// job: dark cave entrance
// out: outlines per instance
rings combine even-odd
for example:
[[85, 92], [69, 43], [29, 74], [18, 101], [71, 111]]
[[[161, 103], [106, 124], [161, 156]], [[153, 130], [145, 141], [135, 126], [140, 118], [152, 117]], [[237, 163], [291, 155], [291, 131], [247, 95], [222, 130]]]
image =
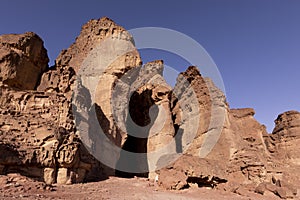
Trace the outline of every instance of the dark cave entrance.
[[[141, 154], [141, 153], [147, 153], [147, 146], [149, 133], [150, 129], [154, 122], [158, 114], [158, 108], [155, 104], [153, 99], [151, 98], [152, 94], [151, 90], [146, 89], [141, 92], [134, 92], [131, 97], [129, 103], [129, 115], [126, 122], [126, 127], [128, 135], [127, 139], [122, 148], [122, 149], [127, 151]], [[129, 158], [125, 153], [121, 153], [116, 169], [121, 169], [120, 165], [125, 165], [134, 171], [138, 173], [132, 172], [125, 172], [117, 170], [115, 171], [116, 176], [127, 178], [133, 178], [134, 176], [143, 177], [148, 177], [148, 162], [147, 158], [145, 154], [139, 157]]]

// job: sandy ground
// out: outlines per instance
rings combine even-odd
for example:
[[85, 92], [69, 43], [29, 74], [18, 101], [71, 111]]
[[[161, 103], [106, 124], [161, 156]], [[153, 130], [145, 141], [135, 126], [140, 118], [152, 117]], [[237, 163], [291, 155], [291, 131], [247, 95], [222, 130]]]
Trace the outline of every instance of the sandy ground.
[[19, 175], [20, 174], [10, 174], [6, 176], [0, 176], [0, 200], [23, 199], [27, 200], [39, 199], [43, 200], [54, 199], [90, 200], [99, 199], [106, 200], [110, 199], [127, 200], [146, 200], [150, 199], [161, 200], [220, 200], [234, 199], [249, 200], [255, 200], [259, 199], [264, 200], [275, 200], [279, 198], [270, 193], [263, 196], [255, 193], [250, 193], [243, 196], [234, 193], [204, 188], [197, 188], [195, 187], [179, 191], [168, 191], [164, 190], [151, 181], [141, 178], [124, 179], [122, 178], [112, 177], [104, 181], [80, 184], [66, 185], [47, 185]]

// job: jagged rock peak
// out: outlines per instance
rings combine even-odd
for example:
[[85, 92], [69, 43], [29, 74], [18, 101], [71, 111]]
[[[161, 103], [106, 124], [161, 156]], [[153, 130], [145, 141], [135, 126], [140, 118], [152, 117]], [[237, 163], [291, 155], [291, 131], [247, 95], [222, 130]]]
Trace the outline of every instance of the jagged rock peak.
[[56, 60], [56, 65], [60, 66], [60, 65], [64, 66], [68, 65], [72, 67], [77, 71], [79, 68], [82, 62], [89, 52], [100, 42], [109, 37], [122, 39], [131, 41], [133, 44], [133, 38], [123, 27], [118, 25], [112, 20], [107, 17], [103, 17], [99, 19], [92, 19], [82, 26], [80, 34], [76, 39], [76, 40], [67, 50], [63, 50], [60, 54]]
[[191, 82], [192, 80], [197, 79], [195, 78], [201, 76], [199, 69], [195, 66], [189, 66], [185, 72], [179, 73], [181, 74], [186, 77], [187, 77], [187, 81]]
[[157, 74], [161, 75], [161, 76], [163, 75], [164, 65], [163, 60], [154, 60], [156, 61], [152, 61], [145, 64], [142, 68], [140, 74], [144, 75], [147, 74], [147, 76], [153, 76]]
[[[67, 93], [71, 91], [76, 75], [81, 67], [85, 59], [89, 57], [91, 52], [97, 54], [98, 51], [92, 51], [101, 44], [103, 44], [107, 39], [115, 45], [121, 41], [129, 46], [135, 46], [131, 35], [122, 27], [118, 25], [110, 19], [105, 17], [96, 20], [94, 19], [89, 21], [83, 25], [80, 34], [69, 48], [61, 51], [55, 62], [55, 67], [53, 68], [43, 75], [41, 82], [38, 88], [39, 91], [55, 91], [63, 93]], [[106, 73], [119, 76], [131, 68], [130, 66], [137, 65], [142, 62], [141, 61], [139, 54], [133, 47], [134, 50], [119, 58], [107, 68]], [[102, 55], [92, 55], [93, 56], [102, 56], [104, 61], [112, 60], [118, 48], [113, 47], [109, 45], [105, 45], [107, 49], [106, 54], [102, 52]]]

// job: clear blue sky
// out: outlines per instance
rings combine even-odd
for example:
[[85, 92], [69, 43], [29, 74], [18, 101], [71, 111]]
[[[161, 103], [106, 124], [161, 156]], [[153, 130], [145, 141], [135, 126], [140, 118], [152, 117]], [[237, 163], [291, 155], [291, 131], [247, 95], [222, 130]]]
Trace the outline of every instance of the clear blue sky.
[[[273, 128], [275, 119], [279, 113], [292, 109], [300, 110], [300, 77], [300, 1], [294, 0], [201, 0], [170, 1], [166, 0], [152, 1], [116, 1], [88, 0], [84, 1], [32, 0], [20, 1], [2, 0], [1, 4], [0, 21], [0, 34], [9, 33], [22, 33], [26, 31], [33, 31], [39, 34], [43, 39], [52, 63], [61, 50], [68, 47], [79, 33], [81, 26], [91, 18], [109, 17], [127, 29], [149, 26], [161, 27], [173, 29], [186, 34], [196, 40], [206, 49], [217, 65], [223, 78], [229, 103], [232, 108], [245, 107], [253, 107], [256, 111], [256, 119], [267, 126], [270, 132]], [[143, 52], [142, 56], [145, 61], [151, 60], [154, 54]], [[163, 54], [156, 59], [166, 59]], [[176, 66], [182, 70], [187, 66]]]

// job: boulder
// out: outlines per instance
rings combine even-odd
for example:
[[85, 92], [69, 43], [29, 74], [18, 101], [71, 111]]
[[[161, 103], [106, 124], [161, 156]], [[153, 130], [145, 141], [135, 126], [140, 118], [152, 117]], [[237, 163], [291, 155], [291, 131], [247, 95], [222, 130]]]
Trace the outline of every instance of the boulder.
[[227, 181], [226, 172], [222, 170], [222, 166], [220, 165], [218, 161], [214, 160], [205, 159], [190, 155], [184, 155], [173, 163], [162, 169], [158, 173], [158, 181], [159, 185], [166, 189], [174, 189], [176, 190], [191, 187], [195, 184], [199, 187], [208, 187], [213, 188], [220, 184], [226, 183]]

